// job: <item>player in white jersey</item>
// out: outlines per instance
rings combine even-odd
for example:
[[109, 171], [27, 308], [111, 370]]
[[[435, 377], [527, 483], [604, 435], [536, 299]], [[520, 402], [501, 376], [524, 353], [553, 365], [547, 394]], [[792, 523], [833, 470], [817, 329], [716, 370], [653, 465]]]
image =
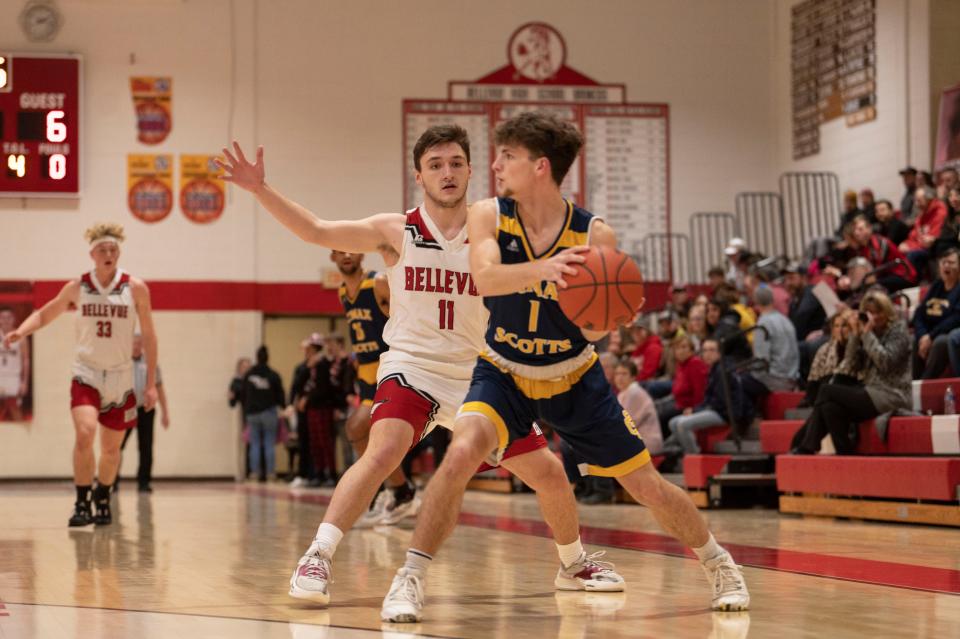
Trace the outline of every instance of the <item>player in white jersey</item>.
[[[22, 341], [6, 346], [0, 343], [0, 421], [21, 421], [23, 417], [22, 408], [23, 399], [27, 393], [30, 376], [30, 362], [29, 347], [27, 341]], [[0, 309], [0, 339], [15, 328], [15, 315], [13, 309], [5, 307]]]
[[[450, 429], [455, 413], [465, 396], [486, 325], [486, 312], [468, 269], [469, 252], [466, 234], [466, 193], [470, 174], [469, 141], [463, 128], [446, 125], [429, 128], [418, 140], [413, 155], [417, 182], [424, 191], [424, 203], [406, 214], [380, 214], [356, 221], [325, 221], [280, 194], [265, 183], [262, 147], [258, 149], [255, 163], [249, 162], [236, 142], [221, 165], [227, 172], [225, 179], [253, 193], [261, 205], [301, 239], [336, 250], [358, 253], [379, 251], [388, 267], [391, 292], [391, 312], [384, 336], [390, 348], [380, 363], [369, 444], [362, 457], [341, 478], [313, 542], [300, 560], [290, 580], [290, 595], [324, 604], [328, 602], [332, 558], [343, 535], [361, 515], [382, 482], [415, 443], [438, 424]], [[540, 432], [532, 430], [507, 451], [501, 464], [536, 491], [545, 521], [551, 526], [561, 556], [575, 556], [564, 563], [580, 577], [564, 582], [565, 589], [623, 590], [623, 580], [609, 564], [596, 562], [582, 550], [575, 500], [559, 461], [547, 448]], [[428, 554], [407, 558], [416, 562], [430, 562]]]
[[[118, 224], [98, 224], [87, 230], [86, 235], [95, 269], [67, 283], [55, 298], [33, 313], [15, 330], [4, 336], [4, 347], [15, 344], [51, 322], [68, 309], [76, 309], [76, 350], [71, 388], [71, 412], [75, 429], [75, 444], [73, 456], [74, 478], [77, 495], [74, 512], [69, 521], [70, 526], [111, 524], [110, 489], [117, 475], [120, 459], [120, 447], [126, 430], [135, 426], [137, 417], [133, 378], [132, 353], [135, 324], [139, 320], [147, 366], [147, 378], [144, 396], [144, 408], [150, 410], [157, 402], [155, 375], [157, 356], [157, 342], [152, 319], [149, 292], [144, 282], [119, 269], [120, 244], [124, 238], [123, 227]], [[93, 447], [99, 424], [100, 460], [97, 468]], [[95, 470], [98, 482], [96, 488], [92, 487]], [[96, 512], [91, 510], [91, 495]]]

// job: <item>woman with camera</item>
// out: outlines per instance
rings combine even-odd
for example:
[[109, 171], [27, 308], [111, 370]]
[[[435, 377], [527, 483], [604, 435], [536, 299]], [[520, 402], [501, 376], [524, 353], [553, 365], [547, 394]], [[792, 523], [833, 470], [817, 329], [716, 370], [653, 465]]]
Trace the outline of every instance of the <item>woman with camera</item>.
[[804, 424], [801, 437], [796, 438], [792, 454], [813, 454], [819, 451], [821, 441], [827, 434], [831, 434], [836, 453], [844, 455], [855, 454], [859, 423], [884, 413], [909, 406], [911, 397], [911, 381], [910, 368], [911, 340], [905, 322], [899, 318], [889, 297], [881, 291], [870, 291], [861, 301], [860, 312], [846, 315], [845, 326], [848, 337], [842, 360], [835, 374], [821, 385], [817, 394], [813, 412]]

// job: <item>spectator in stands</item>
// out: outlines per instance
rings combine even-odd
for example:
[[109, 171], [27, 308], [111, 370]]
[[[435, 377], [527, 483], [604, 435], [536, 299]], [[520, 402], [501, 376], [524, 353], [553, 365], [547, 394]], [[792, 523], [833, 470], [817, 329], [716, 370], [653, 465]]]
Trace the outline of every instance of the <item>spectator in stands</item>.
[[876, 203], [875, 210], [875, 216], [873, 222], [873, 229], [874, 233], [885, 237], [898, 246], [907, 239], [910, 229], [904, 222], [897, 217], [889, 200], [881, 200]]
[[708, 279], [708, 284], [711, 292], [715, 292], [718, 287], [726, 282], [726, 272], [721, 266], [715, 266], [710, 268], [707, 275]]
[[893, 292], [916, 285], [916, 272], [912, 264], [899, 249], [883, 236], [873, 234], [872, 227], [864, 217], [859, 217], [854, 221], [852, 231], [858, 255], [865, 258], [877, 273], [875, 277], [877, 282], [889, 292]]
[[[739, 329], [746, 330], [752, 327], [756, 324], [756, 315], [754, 311], [741, 302], [740, 294], [732, 287], [728, 285], [719, 288], [715, 295], [716, 298], [725, 300], [730, 310], [734, 311], [739, 316]], [[753, 338], [748, 338], [751, 342]]]
[[844, 192], [843, 201], [843, 211], [840, 223], [835, 233], [836, 237], [842, 237], [844, 227], [865, 212], [858, 208], [857, 193], [853, 190], [848, 190]]
[[613, 379], [619, 402], [631, 417], [652, 456], [662, 453], [663, 443], [661, 430], [653, 398], [636, 382], [637, 370], [636, 365], [629, 359], [619, 361], [615, 368]]
[[671, 290], [671, 300], [666, 307], [672, 311], [682, 320], [686, 319], [693, 304], [686, 284], [675, 284]]
[[960, 327], [960, 286], [957, 285], [960, 280], [960, 249], [948, 248], [938, 261], [940, 276], [930, 287], [916, 311], [913, 319], [915, 346], [913, 365], [913, 378], [918, 379], [934, 379], [940, 377], [949, 363], [948, 344], [948, 334], [954, 329]]
[[[247, 371], [243, 378], [243, 405], [245, 418], [250, 431], [249, 463], [251, 472], [258, 476], [259, 482], [264, 482], [275, 473], [275, 448], [279, 419], [278, 410], [285, 406], [285, 398], [281, 378], [268, 364], [268, 349], [263, 345], [256, 352], [256, 364]], [[261, 468], [261, 454], [265, 462]]]
[[826, 320], [823, 307], [813, 293], [813, 287], [808, 282], [806, 269], [795, 261], [788, 264], [782, 271], [783, 283], [790, 296], [787, 315], [793, 324], [799, 341], [805, 340], [809, 334], [821, 328]]
[[[642, 385], [652, 397], [658, 399], [667, 396], [671, 393], [676, 366], [674, 354], [675, 349], [671, 348], [663, 349], [660, 365], [661, 374], [658, 379], [645, 381]], [[680, 336], [685, 335], [685, 331], [681, 328], [676, 314], [670, 310], [664, 310], [657, 315], [658, 327], [658, 334], [663, 344], [673, 344], [674, 340]]]
[[[847, 321], [850, 335], [839, 370], [850, 377], [821, 385], [813, 412], [804, 424], [803, 433], [792, 452], [796, 454], [812, 454], [819, 451], [821, 439], [829, 433], [838, 454], [855, 454], [859, 423], [884, 413], [908, 407], [911, 402], [910, 354], [911, 342], [906, 323], [900, 319], [889, 297], [881, 291], [871, 291], [862, 300], [859, 313], [850, 315]], [[852, 372], [863, 373], [863, 385], [853, 381]]]
[[651, 331], [648, 317], [640, 314], [634, 321], [631, 327], [631, 337], [635, 345], [630, 355], [631, 360], [635, 363], [638, 369], [637, 381], [644, 382], [655, 379], [659, 373], [663, 351], [663, 345], [660, 337]]
[[860, 199], [860, 209], [867, 218], [872, 223], [876, 221], [875, 208], [876, 203], [874, 194], [872, 190], [867, 188], [861, 190], [859, 195]]
[[906, 220], [912, 218], [914, 206], [914, 194], [917, 187], [917, 176], [918, 172], [913, 166], [908, 166], [899, 171], [906, 191], [901, 199], [900, 205], [901, 217]]
[[724, 250], [729, 262], [725, 277], [725, 281], [733, 285], [737, 290], [741, 290], [743, 285], [743, 272], [740, 266], [742, 258], [748, 254], [746, 243], [742, 238], [735, 237], [730, 239]]
[[672, 394], [657, 401], [657, 409], [662, 431], [665, 437], [669, 434], [668, 421], [688, 408], [692, 409], [703, 401], [709, 370], [706, 364], [694, 352], [692, 340], [686, 335], [680, 335], [670, 344], [676, 364], [676, 368], [672, 382]]
[[954, 214], [958, 212], [957, 208], [949, 200], [949, 194], [952, 189], [960, 188], [960, 177], [956, 168], [948, 167], [941, 170], [939, 176], [939, 183], [937, 187], [937, 197], [946, 205], [948, 212]]
[[745, 280], [745, 290], [748, 300], [752, 300], [757, 289], [761, 286], [765, 286], [770, 289], [774, 297], [774, 307], [781, 313], [786, 316], [789, 312], [790, 302], [791, 295], [782, 283], [777, 282], [778, 272], [771, 264], [762, 268], [753, 268]]
[[[840, 364], [844, 359], [845, 350], [850, 332], [848, 323], [851, 316], [857, 313], [852, 310], [848, 309], [835, 314], [830, 318], [829, 325], [830, 329], [828, 341], [820, 346], [815, 355], [807, 379], [806, 394], [799, 407], [809, 407], [815, 405], [819, 387], [824, 383], [829, 383], [835, 374], [842, 374], [839, 368]], [[862, 383], [862, 371], [852, 372], [855, 377], [859, 374], [859, 379]]]
[[346, 409], [346, 395], [353, 387], [347, 385], [350, 379], [347, 362], [338, 352], [338, 344], [333, 336], [324, 336], [322, 340], [322, 349], [310, 358], [310, 377], [305, 387], [305, 397], [303, 401], [306, 410], [310, 437], [311, 455], [317, 477], [310, 485], [335, 485], [337, 477], [335, 458], [336, 430], [337, 412]]
[[947, 211], [943, 202], [935, 198], [930, 190], [925, 188], [917, 188], [914, 197], [914, 204], [917, 215], [907, 239], [899, 245], [900, 252], [905, 253], [918, 272], [926, 271], [927, 263], [931, 257], [931, 251], [934, 243], [940, 235], [947, 216]]
[[799, 367], [799, 356], [796, 331], [789, 319], [774, 307], [773, 293], [768, 286], [759, 286], [754, 295], [754, 302], [760, 314], [757, 325], [765, 330], [756, 331], [753, 346], [754, 358], [767, 363], [767, 368], [753, 373], [753, 377], [766, 388], [768, 392], [779, 391], [790, 391], [796, 389]]
[[947, 207], [948, 213], [940, 234], [933, 246], [933, 257], [938, 258], [943, 254], [945, 250], [952, 247], [956, 248], [960, 248], [960, 186], [950, 188], [947, 197]]
[[[710, 338], [705, 340], [702, 349], [702, 359], [710, 368], [703, 401], [695, 407], [684, 410], [682, 414], [674, 417], [669, 421], [670, 436], [664, 444], [664, 449], [670, 449], [674, 445], [680, 446], [684, 454], [698, 454], [700, 449], [695, 436], [696, 431], [730, 422], [724, 395], [723, 382], [721, 378], [720, 352], [717, 340]], [[743, 390], [739, 376], [726, 370], [727, 381], [736, 422], [740, 424], [748, 423], [753, 417], [753, 403]]]
[[744, 335], [740, 334], [741, 330], [740, 325], [741, 318], [738, 312], [730, 308], [726, 300], [716, 296], [707, 306], [706, 320], [711, 336], [717, 339], [721, 346], [723, 356], [729, 358], [735, 362], [743, 362], [752, 358], [752, 349], [750, 343]]
[[696, 351], [699, 352], [702, 346], [703, 341], [709, 336], [709, 331], [706, 322], [706, 306], [696, 305], [692, 307], [688, 318], [686, 331], [693, 341]]
[[[919, 171], [917, 177], [917, 188], [923, 188], [935, 191], [936, 185], [931, 172], [927, 171]], [[915, 214], [916, 212], [916, 200], [915, 203]]]

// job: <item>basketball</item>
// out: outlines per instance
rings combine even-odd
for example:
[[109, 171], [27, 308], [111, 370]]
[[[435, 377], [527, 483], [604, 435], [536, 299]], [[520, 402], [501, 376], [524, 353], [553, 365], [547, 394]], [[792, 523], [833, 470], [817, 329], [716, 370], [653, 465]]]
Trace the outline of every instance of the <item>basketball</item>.
[[644, 288], [641, 274], [637, 266], [630, 256], [618, 250], [605, 247], [592, 247], [583, 254], [587, 261], [577, 265], [578, 275], [566, 277], [567, 288], [559, 290], [559, 303], [563, 311], [572, 322], [581, 328], [598, 331], [607, 331], [631, 321], [644, 302]]

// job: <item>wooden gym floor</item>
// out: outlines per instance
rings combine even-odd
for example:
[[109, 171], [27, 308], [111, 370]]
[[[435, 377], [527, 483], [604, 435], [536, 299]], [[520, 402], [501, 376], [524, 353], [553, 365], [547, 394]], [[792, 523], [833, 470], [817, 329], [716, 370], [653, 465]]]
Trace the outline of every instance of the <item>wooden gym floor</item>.
[[381, 626], [379, 606], [411, 537], [410, 526], [348, 533], [335, 559], [331, 606], [323, 610], [287, 597], [289, 574], [319, 524], [329, 490], [292, 492], [280, 485], [157, 483], [153, 495], [138, 495], [129, 482], [121, 487], [112, 527], [68, 529], [66, 523], [74, 496], [68, 483], [49, 484], [0, 484], [0, 638], [194, 637], [319, 639], [376, 637], [559, 637], [563, 638], [614, 637], [960, 637], [960, 535], [955, 529], [799, 518], [761, 510], [708, 511], [713, 531], [743, 565], [754, 603], [749, 613], [710, 613], [708, 588], [700, 567], [660, 531], [644, 507], [622, 505], [580, 507], [584, 536], [592, 551], [603, 549], [629, 583], [626, 594], [556, 593], [551, 585], [558, 561], [532, 496], [468, 493], [461, 524], [430, 569], [424, 623], [406, 626]]

